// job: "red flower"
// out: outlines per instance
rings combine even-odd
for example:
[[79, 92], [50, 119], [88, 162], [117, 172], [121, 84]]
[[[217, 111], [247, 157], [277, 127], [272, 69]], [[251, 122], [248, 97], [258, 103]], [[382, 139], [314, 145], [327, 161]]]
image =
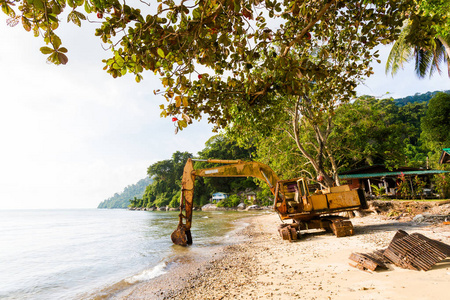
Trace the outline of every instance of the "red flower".
[[172, 122], [176, 122], [178, 119], [175, 117], [173, 117], [172, 120]]

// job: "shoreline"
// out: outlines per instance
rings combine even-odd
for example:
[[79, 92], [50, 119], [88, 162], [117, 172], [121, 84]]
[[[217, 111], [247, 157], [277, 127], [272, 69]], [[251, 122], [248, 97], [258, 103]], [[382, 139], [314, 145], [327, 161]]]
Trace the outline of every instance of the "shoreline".
[[355, 229], [355, 236], [339, 238], [319, 230], [311, 230], [303, 234], [299, 241], [291, 243], [280, 239], [277, 229], [281, 222], [275, 212], [243, 219], [250, 224], [229, 238], [243, 239], [236, 243], [220, 247], [203, 259], [183, 262], [170, 268], [168, 272], [150, 281], [138, 283], [113, 295], [109, 295], [108, 299], [434, 299], [446, 299], [450, 282], [450, 258], [445, 259], [426, 272], [407, 270], [390, 265], [388, 270], [370, 273], [359, 270], [350, 266], [348, 257], [354, 252], [369, 253], [387, 246], [398, 229], [402, 229], [409, 233], [417, 232], [450, 245], [450, 227], [446, 225], [419, 224], [409, 221], [390, 220], [378, 215], [373, 215], [351, 219]]

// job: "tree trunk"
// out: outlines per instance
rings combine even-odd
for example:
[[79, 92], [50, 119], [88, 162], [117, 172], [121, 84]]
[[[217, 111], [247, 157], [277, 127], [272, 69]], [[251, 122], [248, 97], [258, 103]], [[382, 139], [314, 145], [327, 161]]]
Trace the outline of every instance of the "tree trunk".
[[[325, 155], [324, 150], [328, 148], [326, 139], [327, 139], [329, 132], [325, 135], [321, 133], [319, 128], [314, 128], [316, 135], [316, 139], [319, 146], [317, 148], [318, 153], [315, 160], [313, 155], [306, 150], [301, 143], [299, 137], [299, 130], [300, 114], [298, 101], [295, 106], [294, 112], [292, 116], [292, 122], [293, 136], [291, 136], [294, 140], [299, 150], [306, 159], [308, 159], [311, 164], [316, 172], [317, 176], [323, 176], [323, 181], [319, 183], [326, 187], [330, 187], [339, 182], [334, 180], [335, 176], [337, 179], [337, 174], [331, 174], [331, 176], [326, 173], [324, 169], [323, 164], [321, 161]], [[327, 153], [327, 157], [330, 158], [331, 154], [328, 150]], [[335, 158], [332, 158], [333, 163]], [[304, 119], [307, 116], [303, 116]], [[311, 126], [315, 126], [312, 123]], [[334, 169], [332, 172], [334, 173]]]

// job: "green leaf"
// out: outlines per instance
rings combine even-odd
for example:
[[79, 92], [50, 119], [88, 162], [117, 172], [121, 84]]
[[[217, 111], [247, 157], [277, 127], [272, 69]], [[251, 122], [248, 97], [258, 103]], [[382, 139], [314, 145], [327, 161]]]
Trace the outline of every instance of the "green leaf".
[[187, 122], [183, 119], [184, 120], [179, 120], [178, 123], [179, 128], [182, 129], [187, 127]]
[[85, 15], [77, 11], [74, 11], [75, 15], [81, 20], [86, 20], [86, 19]]
[[92, 12], [92, 7], [89, 5], [89, 1], [85, 1], [84, 4], [84, 8], [85, 10], [88, 14]]
[[4, 3], [2, 5], [2, 11], [7, 15], [12, 18], [14, 18], [16, 16], [14, 10], [10, 8], [10, 6], [8, 4]]
[[124, 59], [122, 58], [118, 52], [115, 52], [115, 64], [113, 66], [114, 69], [118, 69], [123, 67], [124, 63]]
[[32, 4], [36, 9], [40, 11], [44, 11], [44, 7], [45, 7], [43, 0], [33, 0]]
[[197, 8], [193, 10], [193, 18], [196, 19], [200, 19], [201, 17], [201, 13], [199, 8]]
[[51, 44], [55, 47], [53, 48], [57, 49], [59, 48], [61, 44], [61, 40], [57, 35], [53, 34], [51, 36]]
[[49, 54], [53, 52], [54, 52], [54, 50], [48, 47], [45, 46], [40, 48], [41, 53], [45, 54]]
[[165, 57], [164, 51], [160, 48], [158, 48], [157, 51], [158, 55], [163, 58]]

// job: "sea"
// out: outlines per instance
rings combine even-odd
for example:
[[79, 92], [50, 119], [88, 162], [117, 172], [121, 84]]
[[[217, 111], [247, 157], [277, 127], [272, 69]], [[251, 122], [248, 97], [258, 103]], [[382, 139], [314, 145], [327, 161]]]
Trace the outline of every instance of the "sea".
[[171, 270], [171, 264], [183, 262], [183, 258], [207, 256], [220, 247], [237, 242], [235, 237], [232, 233], [248, 225], [245, 218], [259, 213], [222, 211], [206, 212], [194, 212], [192, 226], [193, 245], [186, 247], [175, 245], [171, 242], [170, 235], [177, 227], [178, 219], [178, 212], [163, 212], [135, 211], [116, 209], [69, 209], [67, 210], [0, 210], [0, 299], [98, 299], [108, 297], [107, 293], [113, 293], [120, 289], [144, 281], [149, 281]]

